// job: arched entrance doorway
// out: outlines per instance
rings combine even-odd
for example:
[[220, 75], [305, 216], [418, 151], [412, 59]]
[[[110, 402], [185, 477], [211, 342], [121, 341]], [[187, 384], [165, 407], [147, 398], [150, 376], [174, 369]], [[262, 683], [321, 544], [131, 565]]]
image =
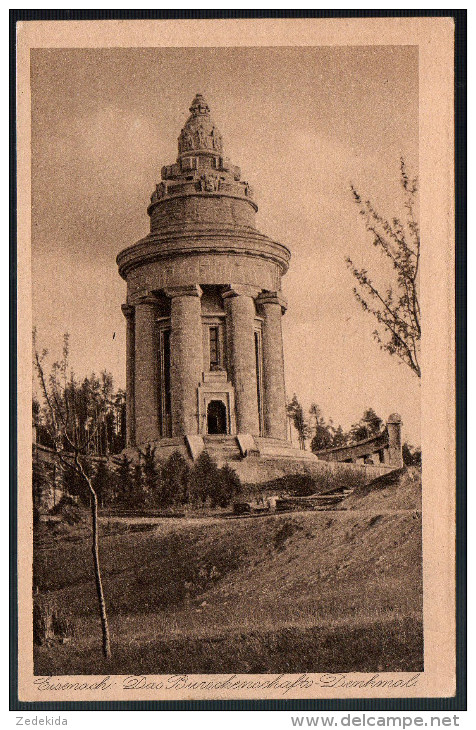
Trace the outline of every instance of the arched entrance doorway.
[[207, 434], [227, 434], [227, 416], [225, 404], [219, 400], [213, 400], [208, 404], [207, 411]]

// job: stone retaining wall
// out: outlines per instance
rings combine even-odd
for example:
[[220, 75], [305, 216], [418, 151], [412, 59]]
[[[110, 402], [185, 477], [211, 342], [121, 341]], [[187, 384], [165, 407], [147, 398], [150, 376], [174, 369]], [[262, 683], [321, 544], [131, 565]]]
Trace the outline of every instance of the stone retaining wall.
[[241, 461], [233, 461], [229, 463], [244, 484], [261, 484], [291, 474], [308, 474], [312, 476], [321, 476], [326, 474], [339, 475], [343, 476], [348, 474], [363, 475], [365, 480], [369, 482], [376, 478], [392, 471], [397, 467], [381, 465], [362, 465], [349, 463], [317, 461], [299, 461], [295, 459], [271, 459], [250, 457]]

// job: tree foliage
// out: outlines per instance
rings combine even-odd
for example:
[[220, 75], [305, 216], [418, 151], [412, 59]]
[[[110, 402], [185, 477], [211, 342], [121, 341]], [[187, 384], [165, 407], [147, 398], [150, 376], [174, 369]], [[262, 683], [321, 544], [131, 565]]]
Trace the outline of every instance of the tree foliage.
[[[68, 429], [77, 443], [84, 444], [85, 453], [102, 456], [121, 452], [125, 445], [125, 410], [126, 406], [125, 393], [122, 389], [114, 390], [113, 376], [104, 369], [98, 377], [93, 373], [81, 380], [77, 379], [73, 371], [70, 371], [66, 379], [61, 371], [60, 363], [54, 363], [53, 368], [57, 375], [61, 372], [63, 394], [59, 406], [68, 411]], [[50, 436], [52, 429], [51, 414], [47, 405], [41, 404], [38, 398], [34, 397], [32, 403], [32, 422], [35, 429], [37, 443], [51, 448], [55, 447]]]
[[380, 215], [369, 200], [364, 200], [352, 184], [351, 189], [353, 197], [365, 222], [366, 229], [372, 236], [374, 246], [389, 260], [394, 276], [385, 289], [376, 284], [365, 268], [357, 268], [351, 258], [346, 259], [349, 268], [358, 283], [358, 287], [353, 288], [354, 295], [364, 311], [371, 313], [377, 321], [379, 326], [373, 333], [375, 339], [383, 350], [395, 355], [421, 378], [421, 371], [419, 362], [421, 330], [420, 324], [419, 285], [420, 238], [419, 228], [415, 215], [417, 204], [418, 180], [408, 176], [403, 157], [400, 161], [401, 184], [406, 212], [405, 220], [395, 217], [389, 220]]
[[305, 444], [306, 440], [310, 435], [311, 433], [309, 425], [304, 413], [304, 410], [295, 393], [294, 393], [291, 401], [287, 406], [287, 413], [297, 432], [299, 441], [300, 448], [305, 450]]
[[226, 464], [220, 469], [206, 450], [202, 452], [189, 471], [188, 486], [189, 501], [196, 506], [208, 504], [211, 508], [218, 507], [226, 508], [241, 491], [241, 482], [235, 471]]
[[126, 454], [122, 454], [119, 461], [116, 473], [115, 485], [115, 489], [108, 488], [109, 495], [112, 491], [112, 500], [108, 500], [106, 504], [113, 504], [117, 502], [126, 506], [133, 506], [134, 502], [134, 481], [132, 469], [131, 470], [132, 461]]
[[332, 418], [326, 420], [321, 409], [316, 403], [312, 403], [307, 416], [295, 393], [287, 409], [294, 426], [298, 433], [301, 448], [305, 448], [306, 440], [311, 439], [310, 447], [312, 451], [316, 452], [357, 442], [365, 439], [380, 432], [383, 425], [383, 421], [372, 408], [367, 408], [364, 412], [362, 417], [357, 423], [353, 424], [347, 433], [340, 424], [335, 428]]
[[353, 424], [348, 431], [344, 431], [341, 425], [335, 428], [332, 419], [325, 419], [319, 406], [313, 403], [310, 408], [309, 412], [310, 416], [310, 426], [314, 434], [311, 443], [311, 451], [316, 452], [331, 448], [354, 444], [358, 442], [379, 434], [382, 430], [384, 426], [384, 421], [376, 413], [373, 408], [366, 408], [360, 420]]
[[347, 438], [347, 443], [356, 443], [376, 435], [382, 430], [383, 420], [375, 412], [372, 408], [367, 408], [358, 422], [352, 425]]
[[138, 451], [139, 459], [134, 461], [123, 454], [115, 463], [113, 471], [103, 459], [96, 465], [92, 479], [94, 485], [97, 490], [101, 506], [123, 510], [175, 509], [186, 505], [193, 508], [205, 506], [226, 508], [241, 490], [241, 483], [235, 471], [227, 465], [220, 468], [205, 450], [192, 465], [179, 451], [173, 452], [168, 459], [161, 461], [157, 459], [155, 447], [149, 445]]
[[161, 481], [161, 496], [160, 501], [164, 506], [181, 505], [187, 503], [190, 474], [190, 467], [184, 456], [180, 452], [176, 451], [162, 464]]
[[145, 493], [149, 496], [150, 500], [157, 498], [157, 493], [159, 490], [160, 472], [155, 457], [156, 448], [151, 446], [150, 444], [147, 444], [144, 450], [139, 449], [140, 458], [142, 467], [143, 483]]
[[226, 463], [218, 470], [218, 478], [215, 482], [215, 489], [210, 495], [210, 502], [212, 507], [217, 506], [223, 508], [227, 507], [234, 498], [239, 495], [241, 488], [241, 483], [239, 478], [235, 471]]
[[312, 403], [309, 410], [310, 417], [313, 423], [312, 426], [314, 433], [311, 443], [311, 451], [317, 451], [322, 450], [333, 446], [333, 442], [332, 423], [326, 424], [324, 417], [320, 408], [317, 404]]
[[402, 449], [402, 453], [403, 461], [406, 466], [422, 466], [422, 453], [420, 448], [415, 448], [410, 444], [404, 442]]

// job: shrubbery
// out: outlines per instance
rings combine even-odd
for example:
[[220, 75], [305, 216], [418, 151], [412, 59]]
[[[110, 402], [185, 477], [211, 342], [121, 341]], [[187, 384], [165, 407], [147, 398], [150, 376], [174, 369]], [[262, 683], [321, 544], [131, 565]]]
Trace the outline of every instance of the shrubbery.
[[368, 481], [367, 476], [359, 470], [352, 467], [347, 468], [342, 467], [335, 470], [328, 468], [316, 473], [306, 472], [298, 474], [290, 474], [274, 479], [259, 486], [259, 493], [266, 494], [289, 495], [295, 497], [304, 497], [340, 489], [353, 488], [360, 486]]
[[[241, 483], [236, 473], [227, 464], [220, 469], [205, 450], [192, 465], [180, 452], [176, 451], [166, 461], [160, 462], [156, 459], [154, 447], [148, 446], [139, 452], [139, 461], [134, 461], [123, 454], [114, 466], [105, 461], [99, 461], [94, 465], [93, 482], [101, 507], [138, 510], [145, 509], [174, 509], [186, 506], [197, 508], [208, 506], [212, 508], [226, 508], [241, 491]], [[78, 494], [76, 480], [70, 480], [71, 474], [65, 472], [64, 487], [66, 494]], [[88, 499], [84, 492], [78, 498]]]
[[271, 481], [266, 484], [266, 490], [274, 491], [277, 493], [288, 494], [292, 496], [303, 497], [316, 493], [316, 485], [315, 481], [311, 475], [307, 473], [302, 474], [290, 474]]
[[211, 507], [227, 507], [230, 503], [241, 491], [241, 484], [238, 476], [228, 465], [218, 468], [216, 464], [207, 452], [204, 450], [195, 463], [190, 471], [189, 478], [189, 492], [192, 504], [200, 503], [203, 505], [209, 503]]
[[54, 601], [47, 600], [35, 599], [33, 607], [33, 639], [35, 644], [42, 645], [55, 641], [63, 642], [69, 640], [74, 634], [74, 623], [71, 616], [65, 613]]
[[402, 455], [403, 461], [406, 466], [422, 466], [422, 454], [420, 448], [415, 448], [411, 445], [405, 442], [402, 448]]
[[89, 513], [85, 506], [77, 498], [64, 493], [61, 499], [50, 511], [50, 514], [60, 516], [63, 521], [70, 525], [80, 524], [89, 521]]

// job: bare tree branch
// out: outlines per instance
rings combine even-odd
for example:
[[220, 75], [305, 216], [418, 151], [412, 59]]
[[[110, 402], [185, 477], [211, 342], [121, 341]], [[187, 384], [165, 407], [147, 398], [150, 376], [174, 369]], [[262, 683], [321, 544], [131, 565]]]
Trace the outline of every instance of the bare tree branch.
[[37, 348], [36, 337], [36, 331], [33, 330], [33, 356], [34, 366], [38, 377], [41, 393], [51, 420], [50, 432], [55, 452], [61, 464], [65, 467], [73, 470], [81, 479], [90, 498], [91, 514], [92, 540], [91, 548], [93, 558], [95, 579], [102, 630], [102, 646], [104, 655], [108, 660], [111, 655], [109, 629], [101, 573], [99, 556], [98, 521], [98, 498], [91, 479], [86, 472], [80, 458], [83, 446], [77, 436], [74, 420], [75, 416], [68, 404], [68, 385], [67, 381], [68, 361], [68, 338], [65, 334], [63, 348], [63, 358], [60, 364], [54, 363], [49, 379], [49, 388], [44, 373], [43, 361], [46, 356], [46, 351], [40, 356]]
[[[420, 258], [420, 240], [419, 229], [414, 213], [418, 188], [417, 178], [410, 178], [407, 172], [404, 159], [400, 158], [401, 183], [404, 199], [403, 203], [407, 217], [406, 226], [396, 217], [390, 221], [379, 214], [368, 199], [365, 203], [355, 187], [351, 185], [352, 195], [365, 221], [366, 229], [373, 235], [373, 244], [391, 261], [396, 280], [393, 285], [387, 287], [385, 294], [373, 283], [365, 269], [357, 269], [350, 257], [346, 259], [347, 264], [363, 293], [354, 288], [354, 294], [364, 310], [372, 314], [381, 326], [381, 330], [374, 330], [374, 336], [382, 349], [397, 357], [406, 364], [420, 377], [419, 353], [421, 334], [418, 283], [418, 275]], [[374, 300], [375, 306], [370, 306], [365, 294]], [[393, 292], [397, 292], [396, 299]]]

